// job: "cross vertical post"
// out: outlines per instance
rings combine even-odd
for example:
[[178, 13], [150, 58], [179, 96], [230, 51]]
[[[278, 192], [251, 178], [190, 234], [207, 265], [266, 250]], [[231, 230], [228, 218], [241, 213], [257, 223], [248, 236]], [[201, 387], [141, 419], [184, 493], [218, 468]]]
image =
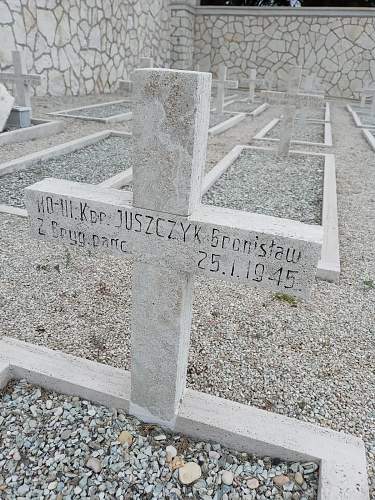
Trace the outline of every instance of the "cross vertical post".
[[[146, 208], [188, 217], [200, 201], [202, 174], [206, 153], [211, 75], [207, 73], [156, 71], [139, 70], [134, 73], [135, 102], [133, 135], [134, 139], [133, 207]], [[137, 261], [134, 268], [131, 391], [130, 412], [143, 420], [156, 422], [172, 427], [185, 387], [188, 355], [190, 340], [192, 301], [192, 275], [162, 266], [157, 266]]]
[[140, 57], [139, 62], [138, 68], [153, 68], [154, 64], [153, 59], [152, 57]]

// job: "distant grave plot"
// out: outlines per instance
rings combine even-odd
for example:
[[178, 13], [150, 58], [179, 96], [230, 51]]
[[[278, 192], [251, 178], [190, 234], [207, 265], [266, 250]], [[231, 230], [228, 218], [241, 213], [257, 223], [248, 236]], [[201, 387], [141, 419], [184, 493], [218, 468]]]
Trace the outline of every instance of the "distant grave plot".
[[244, 149], [241, 154], [203, 197], [203, 203], [239, 210], [259, 213], [271, 216], [293, 219], [309, 224], [321, 224], [323, 195], [324, 157], [307, 155], [291, 155], [287, 158], [278, 156], [276, 152], [258, 150], [256, 154], [250, 149]]
[[354, 122], [357, 127], [362, 128], [375, 128], [375, 115], [371, 113], [369, 109], [358, 106], [347, 105], [347, 109], [352, 117]]
[[77, 141], [73, 141], [0, 165], [0, 211], [25, 215], [18, 210], [14, 211], [12, 207], [24, 209], [23, 192], [24, 188], [47, 177], [51, 177], [93, 184], [97, 184], [107, 181], [108, 186], [115, 185], [109, 180], [118, 175], [129, 162], [129, 155], [131, 134], [109, 131], [104, 132], [81, 138]]
[[206, 175], [203, 184], [203, 194], [202, 203], [222, 207], [294, 220], [323, 227], [323, 242], [322, 255], [318, 267], [317, 277], [329, 281], [338, 281], [340, 272], [335, 165], [334, 155], [291, 151], [288, 157], [280, 157], [275, 150], [246, 146], [237, 146]]
[[296, 114], [296, 118], [299, 119], [310, 122], [310, 121], [315, 122], [331, 122], [330, 103], [326, 102], [324, 107], [318, 109], [298, 110]]
[[60, 116], [85, 120], [97, 121], [104, 123], [113, 123], [130, 120], [132, 116], [132, 102], [128, 100], [124, 100], [114, 101], [69, 109], [48, 113], [51, 115], [56, 116]]
[[[333, 147], [331, 123], [327, 122], [315, 122], [311, 121], [307, 122], [303, 120], [296, 120], [293, 129], [293, 138], [291, 142], [294, 144], [299, 144], [311, 146], [328, 147]], [[264, 127], [254, 137], [255, 140], [269, 141], [278, 142], [282, 132], [282, 124], [280, 118], [276, 118], [272, 120]]]
[[31, 119], [31, 127], [21, 128], [9, 128], [0, 133], [0, 146], [8, 144], [24, 142], [31, 140], [47, 137], [58, 133], [62, 131], [65, 125], [63, 121], [53, 120]]
[[208, 133], [212, 136], [217, 135], [233, 127], [239, 123], [246, 118], [246, 114], [242, 113], [230, 113], [226, 112], [218, 113], [214, 111], [211, 111], [210, 116], [209, 129]]

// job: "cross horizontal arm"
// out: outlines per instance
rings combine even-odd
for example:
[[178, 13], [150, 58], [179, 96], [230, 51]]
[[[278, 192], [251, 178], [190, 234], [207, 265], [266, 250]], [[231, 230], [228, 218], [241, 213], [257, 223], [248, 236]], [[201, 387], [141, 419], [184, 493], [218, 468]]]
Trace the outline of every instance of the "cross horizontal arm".
[[78, 247], [101, 249], [117, 255], [128, 256], [133, 255], [137, 260], [156, 266], [162, 266], [195, 275], [201, 275], [286, 293], [307, 299], [313, 282], [321, 249], [322, 234], [319, 227], [261, 215], [212, 207], [201, 206], [187, 217], [133, 207], [129, 203], [132, 194], [111, 189], [54, 179], [46, 179], [25, 189], [25, 203], [30, 216], [33, 235], [42, 240], [50, 240]]
[[272, 91], [261, 91], [262, 94], [266, 100], [268, 102], [272, 104], [287, 105], [292, 105], [298, 108], [314, 108], [319, 107], [323, 105], [325, 100], [323, 95], [311, 94], [303, 93], [293, 94], [289, 94], [284, 92]]

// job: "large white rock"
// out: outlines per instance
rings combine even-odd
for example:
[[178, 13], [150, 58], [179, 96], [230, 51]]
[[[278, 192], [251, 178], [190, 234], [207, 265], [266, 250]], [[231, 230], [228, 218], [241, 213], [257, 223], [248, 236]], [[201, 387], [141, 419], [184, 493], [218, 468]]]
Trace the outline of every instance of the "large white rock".
[[0, 132], [3, 131], [11, 111], [15, 100], [15, 98], [9, 93], [4, 85], [0, 83]]

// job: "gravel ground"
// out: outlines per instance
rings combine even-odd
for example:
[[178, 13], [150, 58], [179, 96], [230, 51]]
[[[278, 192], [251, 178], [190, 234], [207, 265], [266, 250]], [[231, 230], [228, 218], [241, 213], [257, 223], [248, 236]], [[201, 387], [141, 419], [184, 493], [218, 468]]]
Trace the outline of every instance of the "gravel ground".
[[296, 155], [290, 155], [287, 160], [279, 158], [277, 154], [268, 152], [245, 150], [225, 173], [203, 197], [203, 203], [235, 209], [298, 220], [310, 224], [321, 224], [323, 189], [324, 159], [320, 157]]
[[304, 120], [310, 119], [311, 120], [324, 120], [325, 118], [325, 107], [324, 107], [320, 109], [309, 109], [305, 111], [298, 111], [296, 115], [297, 118]]
[[364, 112], [357, 112], [358, 115], [361, 121], [361, 124], [365, 126], [367, 126], [371, 128], [375, 127], [375, 116], [369, 115], [368, 113]]
[[84, 109], [84, 108], [76, 110], [65, 114], [68, 114], [85, 117], [100, 118], [107, 118], [125, 113], [128, 113], [132, 111], [129, 103], [117, 103], [119, 104], [103, 105], [99, 107]]
[[286, 463], [279, 460], [234, 452], [214, 443], [197, 442], [180, 435], [173, 435], [155, 426], [146, 425], [120, 411], [112, 411], [102, 406], [92, 404], [76, 397], [68, 397], [45, 391], [21, 381], [9, 386], [0, 401], [0, 436], [2, 443], [0, 454], [0, 498], [12, 500], [18, 497], [27, 498], [46, 498], [59, 500], [72, 498], [129, 499], [159, 498], [163, 499], [194, 498], [224, 500], [271, 498], [281, 500], [286, 499], [311, 500], [317, 498], [318, 465], [312, 462], [300, 463]]
[[[375, 270], [374, 220], [375, 196], [374, 155], [358, 129], [354, 127], [343, 103], [337, 101], [331, 105], [335, 145], [332, 151], [336, 156], [340, 246], [342, 271], [339, 285], [320, 281], [315, 284], [310, 302], [287, 302], [269, 293], [217, 281], [196, 280], [191, 345], [188, 372], [188, 385], [194, 389], [241, 402], [362, 437], [366, 444], [372, 497], [375, 497], [375, 374], [373, 361], [375, 354]], [[131, 299], [131, 262], [125, 259], [84, 254], [50, 244], [41, 244], [29, 238], [27, 221], [5, 214], [0, 214], [0, 308], [2, 315], [0, 335], [10, 336], [124, 368], [129, 368], [129, 331]], [[248, 144], [250, 138], [281, 111], [273, 106], [255, 120], [248, 118], [223, 134], [209, 139], [207, 171], [237, 144]], [[35, 106], [35, 116], [41, 116], [40, 110], [74, 107], [101, 100], [101, 95], [78, 99], [62, 98], [41, 102]], [[101, 125], [73, 121], [65, 132], [53, 139], [57, 143], [106, 128]], [[2, 154], [9, 159], [46, 147], [46, 139], [2, 148]], [[295, 145], [298, 150], [313, 150], [313, 147]], [[125, 131], [126, 121], [120, 128]]]
[[[319, 143], [324, 143], [324, 124], [318, 123], [304, 122], [303, 120], [299, 120], [294, 123], [293, 140], [298, 140]], [[283, 126], [280, 121], [271, 131], [266, 134], [265, 138], [280, 138], [281, 132]]]
[[209, 127], [211, 128], [227, 120], [228, 120], [234, 116], [236, 116], [234, 114], [226, 113], [221, 113], [211, 112], [210, 115], [210, 120]]
[[23, 198], [23, 189], [27, 186], [39, 181], [46, 177], [53, 177], [94, 184], [99, 183], [125, 169], [129, 167], [129, 155], [130, 139], [126, 137], [113, 136], [102, 140], [94, 144], [56, 158], [38, 162], [30, 168], [0, 177], [0, 203], [11, 205], [19, 207], [24, 207]]

